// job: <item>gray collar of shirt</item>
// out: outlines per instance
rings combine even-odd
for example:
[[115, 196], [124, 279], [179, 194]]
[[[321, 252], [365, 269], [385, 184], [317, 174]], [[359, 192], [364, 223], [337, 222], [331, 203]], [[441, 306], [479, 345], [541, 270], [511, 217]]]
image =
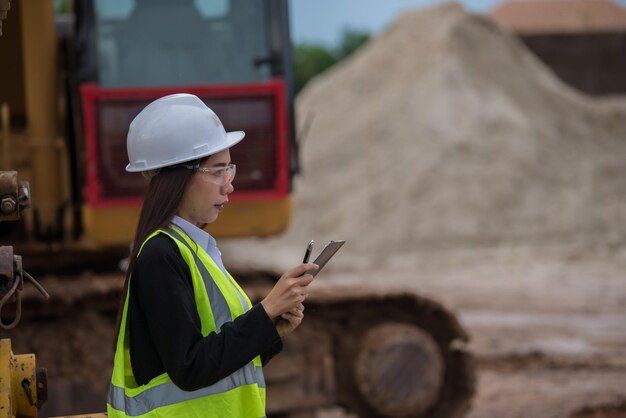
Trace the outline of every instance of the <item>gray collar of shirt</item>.
[[208, 250], [211, 246], [216, 248], [216, 240], [208, 233], [202, 229], [194, 225], [185, 219], [175, 215], [172, 220], [171, 223], [183, 230], [195, 243], [206, 250]]
[[[215, 239], [204, 230], [197, 227], [188, 221], [178, 216], [174, 216], [171, 223], [184, 231], [199, 247], [203, 248], [220, 269], [227, 278], [229, 275], [225, 268], [225, 267], [221, 258], [221, 253], [217, 247]], [[245, 311], [251, 309], [245, 298], [235, 286], [235, 290], [240, 299]]]

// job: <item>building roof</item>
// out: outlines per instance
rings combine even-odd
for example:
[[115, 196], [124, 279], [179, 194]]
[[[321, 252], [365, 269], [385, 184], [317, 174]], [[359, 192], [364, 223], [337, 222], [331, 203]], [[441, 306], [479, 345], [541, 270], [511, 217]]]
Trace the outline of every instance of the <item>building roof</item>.
[[626, 8], [610, 0], [505, 0], [493, 9], [490, 14], [496, 21], [514, 31], [521, 33], [563, 33], [588, 32], [626, 31]]

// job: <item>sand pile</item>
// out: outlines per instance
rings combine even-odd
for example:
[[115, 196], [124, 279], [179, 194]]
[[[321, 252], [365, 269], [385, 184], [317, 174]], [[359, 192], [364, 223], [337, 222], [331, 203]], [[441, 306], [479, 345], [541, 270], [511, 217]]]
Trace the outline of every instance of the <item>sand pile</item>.
[[528, 242], [563, 241], [578, 237], [622, 241], [626, 234], [626, 99], [598, 100], [583, 96], [560, 82], [524, 46], [486, 17], [468, 14], [456, 3], [405, 14], [348, 60], [312, 81], [298, 98], [298, 121], [313, 117], [311, 128], [302, 148], [303, 174], [296, 183], [295, 217], [290, 229], [278, 242], [302, 246], [308, 239], [345, 238], [351, 240], [351, 249], [384, 255], [403, 249], [409, 251], [420, 246], [490, 245], [506, 242]]

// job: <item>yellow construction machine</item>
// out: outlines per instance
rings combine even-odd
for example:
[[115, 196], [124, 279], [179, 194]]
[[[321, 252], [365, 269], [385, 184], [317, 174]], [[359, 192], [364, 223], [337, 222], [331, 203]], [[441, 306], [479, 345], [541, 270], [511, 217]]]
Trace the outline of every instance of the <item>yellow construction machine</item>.
[[[298, 169], [298, 147], [294, 132], [293, 79], [287, 0], [73, 0], [69, 14], [56, 15], [53, 0], [12, 0], [0, 36], [0, 100], [1, 110], [0, 169], [8, 181], [0, 183], [3, 220], [15, 220], [28, 200], [31, 208], [22, 214], [22, 222], [0, 222], [0, 243], [7, 248], [0, 273], [0, 293], [7, 295], [16, 280], [27, 276], [15, 253], [19, 253], [32, 276], [75, 275], [72, 287], [80, 281], [79, 272], [85, 269], [117, 275], [117, 262], [128, 253], [146, 183], [140, 175], [126, 173], [126, 134], [130, 121], [151, 100], [171, 92], [195, 93], [219, 115], [227, 130], [246, 130], [246, 140], [231, 151], [238, 170], [232, 202], [209, 231], [216, 237], [268, 236], [282, 232], [290, 222], [292, 179]], [[467, 411], [474, 388], [474, 365], [465, 343], [469, 339], [453, 314], [437, 302], [416, 294], [397, 291], [373, 291], [364, 286], [357, 289], [314, 289], [307, 301], [307, 321], [285, 341], [285, 350], [266, 369], [269, 417], [312, 417], [317, 409], [339, 405], [364, 417], [459, 417]], [[42, 373], [38, 382], [34, 358], [28, 357], [29, 367], [20, 369], [25, 357], [12, 355], [9, 339], [0, 343], [0, 417], [35, 416], [46, 388]], [[275, 272], [237, 272], [236, 266], [230, 266], [253, 299], [259, 300], [275, 282]], [[100, 286], [98, 303], [83, 303], [113, 317], [122, 281], [117, 279], [106, 296]], [[47, 306], [35, 300], [24, 305], [24, 312], [40, 309], [38, 315], [73, 315], [71, 310], [54, 309], [55, 292]], [[90, 410], [104, 410], [106, 393], [101, 393], [101, 402], [90, 406]], [[18, 182], [15, 172], [30, 185], [32, 195]], [[6, 301], [14, 300], [17, 304], [20, 294], [11, 294]], [[0, 0], [0, 15], [8, 2]]]

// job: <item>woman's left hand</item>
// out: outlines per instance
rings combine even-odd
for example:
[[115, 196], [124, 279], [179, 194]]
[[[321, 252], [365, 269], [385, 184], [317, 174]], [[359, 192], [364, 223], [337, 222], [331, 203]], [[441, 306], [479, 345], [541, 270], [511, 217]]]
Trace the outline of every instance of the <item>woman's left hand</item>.
[[280, 319], [276, 325], [277, 330], [281, 338], [289, 334], [295, 330], [301, 323], [304, 317], [304, 306], [301, 302], [293, 310], [282, 314]]

